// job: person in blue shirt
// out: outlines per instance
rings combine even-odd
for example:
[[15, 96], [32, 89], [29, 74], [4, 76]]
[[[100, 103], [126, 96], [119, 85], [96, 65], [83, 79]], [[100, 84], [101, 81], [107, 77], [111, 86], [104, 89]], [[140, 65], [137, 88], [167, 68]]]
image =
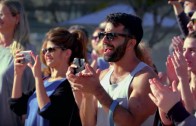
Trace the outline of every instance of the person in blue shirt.
[[[21, 115], [26, 114], [25, 126], [47, 126], [51, 125], [60, 126], [82, 126], [79, 114], [79, 110], [75, 101], [71, 86], [70, 85], [66, 78], [66, 72], [68, 68], [71, 64], [74, 58], [85, 58], [86, 54], [85, 46], [83, 41], [84, 34], [79, 31], [75, 31], [71, 33], [67, 30], [63, 28], [58, 27], [50, 30], [47, 34], [42, 46], [42, 50], [40, 54], [41, 60], [46, 65], [47, 73], [45, 70], [44, 74], [48, 76], [43, 79], [41, 68], [41, 63], [39, 59], [38, 55], [34, 55], [32, 51], [30, 54], [35, 63], [27, 62], [29, 63], [20, 62], [24, 60], [24, 55], [18, 51], [15, 56], [14, 67], [14, 84], [10, 101], [10, 107], [17, 115]], [[21, 91], [21, 82], [23, 71], [27, 65], [31, 68], [35, 79], [35, 90], [25, 93]]]

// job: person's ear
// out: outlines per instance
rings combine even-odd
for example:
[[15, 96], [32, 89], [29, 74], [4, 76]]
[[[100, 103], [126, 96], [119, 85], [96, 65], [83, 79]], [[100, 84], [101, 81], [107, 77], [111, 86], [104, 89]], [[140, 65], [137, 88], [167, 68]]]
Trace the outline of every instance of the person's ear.
[[72, 50], [70, 49], [66, 49], [65, 52], [65, 56], [68, 58], [70, 58], [72, 54]]
[[130, 46], [133, 47], [136, 45], [136, 39], [129, 39], [128, 42], [127, 46], [130, 47]]
[[20, 21], [20, 14], [18, 14], [14, 17], [16, 18], [15, 24], [18, 25]]

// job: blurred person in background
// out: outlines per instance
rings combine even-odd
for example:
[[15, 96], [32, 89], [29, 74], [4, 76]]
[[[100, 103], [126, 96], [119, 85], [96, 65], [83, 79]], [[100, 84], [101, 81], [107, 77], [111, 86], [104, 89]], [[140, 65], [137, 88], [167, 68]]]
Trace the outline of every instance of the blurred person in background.
[[[29, 42], [29, 27], [27, 19], [23, 5], [18, 1], [12, 0], [1, 0], [0, 3], [0, 67], [0, 104], [1, 102], [0, 109], [0, 126], [18, 126], [22, 125], [22, 120], [21, 122], [22, 117], [17, 116], [16, 114], [11, 111], [9, 107], [8, 100], [11, 96], [12, 89], [13, 85], [14, 75], [14, 63], [13, 56], [17, 49], [18, 50], [31, 50], [35, 51], [35, 49]], [[22, 90], [25, 91], [29, 90], [33, 88], [34, 88], [34, 78], [32, 74], [32, 71], [28, 68], [27, 67], [24, 71], [21, 82], [22, 84]]]
[[99, 33], [103, 32], [104, 30], [103, 28], [97, 27], [94, 31], [91, 38], [91, 44], [92, 48], [91, 57], [92, 60], [91, 65], [95, 70], [99, 68], [101, 70], [103, 70], [109, 67], [109, 63], [104, 60], [103, 55], [104, 51], [103, 47], [103, 43], [99, 38]]
[[[191, 32], [193, 31], [194, 22], [193, 24], [192, 21], [192, 17], [194, 13], [196, 10], [196, 1], [182, 0], [184, 1], [180, 0], [182, 1], [169, 0], [168, 3], [172, 5], [174, 10], [174, 12], [176, 16], [179, 28], [180, 28], [182, 35], [180, 36], [174, 36], [172, 39], [172, 41], [169, 47], [169, 53], [171, 54], [173, 51], [174, 46], [179, 45], [177, 44], [181, 44], [183, 45], [184, 38]], [[183, 7], [182, 5], [183, 3]]]
[[[62, 126], [81, 126], [81, 122], [78, 109], [71, 86], [66, 78], [66, 72], [68, 68], [72, 63], [74, 58], [85, 58], [86, 56], [85, 36], [83, 32], [75, 30], [71, 33], [67, 30], [63, 28], [58, 27], [52, 29], [47, 33], [42, 46], [42, 50], [40, 55], [43, 63], [47, 66], [48, 72], [47, 77], [43, 80], [42, 76], [41, 67], [41, 63], [39, 60], [38, 55], [31, 54], [35, 62], [34, 64], [30, 63], [23, 64], [19, 61], [25, 57], [19, 53], [16, 54], [15, 59], [15, 71], [14, 84], [10, 101], [10, 107], [16, 114], [20, 116], [24, 114], [27, 114], [25, 122], [25, 126], [37, 126], [35, 125], [44, 126]], [[35, 78], [35, 89], [30, 91], [26, 93], [21, 91], [21, 80], [24, 68], [28, 65], [32, 70], [33, 74]]]
[[[196, 32], [191, 32], [184, 41], [183, 50], [179, 50], [179, 48], [175, 47], [175, 49], [173, 55], [168, 58], [168, 67], [167, 65], [170, 74], [168, 74], [168, 76], [170, 79], [170, 83], [174, 83], [174, 81], [177, 85], [177, 91], [179, 92], [181, 99], [181, 103], [182, 101], [183, 105], [187, 112], [191, 113], [195, 113], [196, 107], [196, 67], [194, 66], [196, 59]], [[160, 114], [162, 122], [166, 125], [168, 125], [172, 124], [172, 120], [168, 120], [165, 116], [166, 113], [164, 113], [160, 111]]]
[[189, 34], [195, 31], [196, 31], [196, 12], [194, 12], [188, 24], [187, 25], [187, 29], [188, 27]]
[[184, 1], [183, 3], [184, 6], [181, 5], [183, 4], [179, 2], [179, 1], [172, 0], [169, 0], [168, 3], [172, 5], [174, 9], [174, 12], [176, 16], [178, 24], [182, 34], [182, 38], [185, 38], [188, 34], [189, 32], [187, 28], [187, 24], [189, 23], [190, 19], [195, 11], [196, 11], [196, 1]]
[[[182, 50], [184, 42], [184, 39], [180, 36], [174, 36], [172, 39], [172, 41], [169, 46], [169, 55], [172, 55], [175, 47], [177, 47], [181, 50]], [[195, 31], [196, 31], [196, 12], [193, 12], [189, 20], [187, 25], [188, 33], [189, 34]], [[167, 69], [165, 73], [163, 72], [159, 72], [159, 76], [161, 80], [164, 80], [161, 82], [166, 83], [171, 83], [171, 81], [169, 82], [169, 79], [167, 74], [172, 74], [171, 72], [167, 72]], [[169, 60], [169, 58], [167, 58], [166, 64], [167, 66], [167, 62], [171, 62]], [[173, 1], [174, 3], [178, 1]], [[192, 6], [193, 9], [195, 6]]]
[[[170, 45], [169, 46], [169, 55], [171, 56], [173, 54], [174, 48], [178, 48], [182, 51], [183, 50], [184, 40], [179, 36], [174, 36], [172, 39], [172, 41]], [[187, 26], [189, 33], [190, 34], [195, 31], [196, 31], [196, 12], [194, 12]], [[166, 66], [168, 61], [169, 62], [170, 62], [168, 57], [167, 59]], [[166, 74], [165, 76], [167, 76]]]

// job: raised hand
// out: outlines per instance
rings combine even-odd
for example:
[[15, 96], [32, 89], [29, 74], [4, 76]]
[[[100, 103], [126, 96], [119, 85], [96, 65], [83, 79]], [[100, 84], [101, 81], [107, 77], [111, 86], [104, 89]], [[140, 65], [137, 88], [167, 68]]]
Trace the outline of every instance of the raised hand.
[[175, 70], [176, 76], [177, 74], [178, 79], [183, 79], [181, 78], [186, 79], [190, 78], [188, 76], [188, 68], [186, 60], [185, 62], [185, 57], [183, 56], [183, 52], [177, 49], [175, 49], [175, 51], [173, 53], [173, 57], [171, 59]]
[[182, 52], [183, 50], [183, 46], [184, 42], [183, 39], [179, 36], [174, 36], [172, 39], [172, 45], [175, 50], [177, 47], [179, 51]]
[[95, 72], [93, 68], [92, 67], [91, 68], [89, 64], [85, 64], [85, 70], [81, 71], [83, 72], [78, 73], [78, 75], [74, 75], [71, 71], [71, 68], [68, 69], [66, 76], [70, 83], [72, 83], [72, 87], [76, 90], [83, 91], [81, 92], [89, 93], [93, 94], [96, 93], [97, 87], [98, 89], [100, 85], [101, 87], [99, 80], [99, 72]]
[[41, 78], [42, 76], [41, 67], [41, 63], [39, 59], [39, 56], [37, 55], [35, 56], [32, 51], [31, 54], [31, 55], [34, 61], [34, 64], [30, 63], [27, 64], [31, 69], [33, 73], [34, 77], [38, 77]]
[[166, 65], [166, 71], [170, 84], [174, 81], [178, 82], [178, 80], [174, 66], [172, 62], [172, 56], [169, 55], [167, 58]]
[[153, 93], [149, 93], [149, 96], [150, 98], [161, 110], [162, 111], [166, 113], [178, 102], [180, 101], [180, 94], [177, 90], [177, 86], [175, 80], [172, 84], [172, 91], [168, 86], [164, 86], [164, 85], [160, 83], [160, 81], [154, 78], [153, 79], [149, 79], [150, 87], [150, 88], [152, 92]]
[[28, 63], [24, 63], [22, 62], [24, 59], [24, 55], [19, 52], [21, 51], [17, 50], [14, 55], [14, 71], [15, 75], [20, 75], [21, 77], [23, 73], [25, 68], [26, 68], [27, 64]]

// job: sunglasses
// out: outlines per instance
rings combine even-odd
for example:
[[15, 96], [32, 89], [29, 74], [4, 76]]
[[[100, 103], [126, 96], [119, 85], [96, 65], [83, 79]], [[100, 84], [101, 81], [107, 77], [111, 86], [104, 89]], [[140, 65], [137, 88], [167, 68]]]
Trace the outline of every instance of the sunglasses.
[[112, 41], [114, 38], [119, 36], [132, 38], [134, 37], [126, 34], [120, 33], [110, 33], [100, 32], [98, 35], [98, 36], [100, 40], [104, 38], [105, 35], [107, 37], [105, 38], [109, 41]]
[[193, 24], [196, 24], [196, 19], [194, 18], [190, 20]]
[[44, 56], [47, 52], [50, 53], [55, 52], [57, 48], [59, 48], [63, 50], [65, 50], [65, 48], [60, 47], [56, 46], [55, 47], [51, 47], [43, 49], [42, 50], [42, 54], [44, 54]]
[[91, 39], [94, 40], [98, 40], [99, 36], [92, 36]]

